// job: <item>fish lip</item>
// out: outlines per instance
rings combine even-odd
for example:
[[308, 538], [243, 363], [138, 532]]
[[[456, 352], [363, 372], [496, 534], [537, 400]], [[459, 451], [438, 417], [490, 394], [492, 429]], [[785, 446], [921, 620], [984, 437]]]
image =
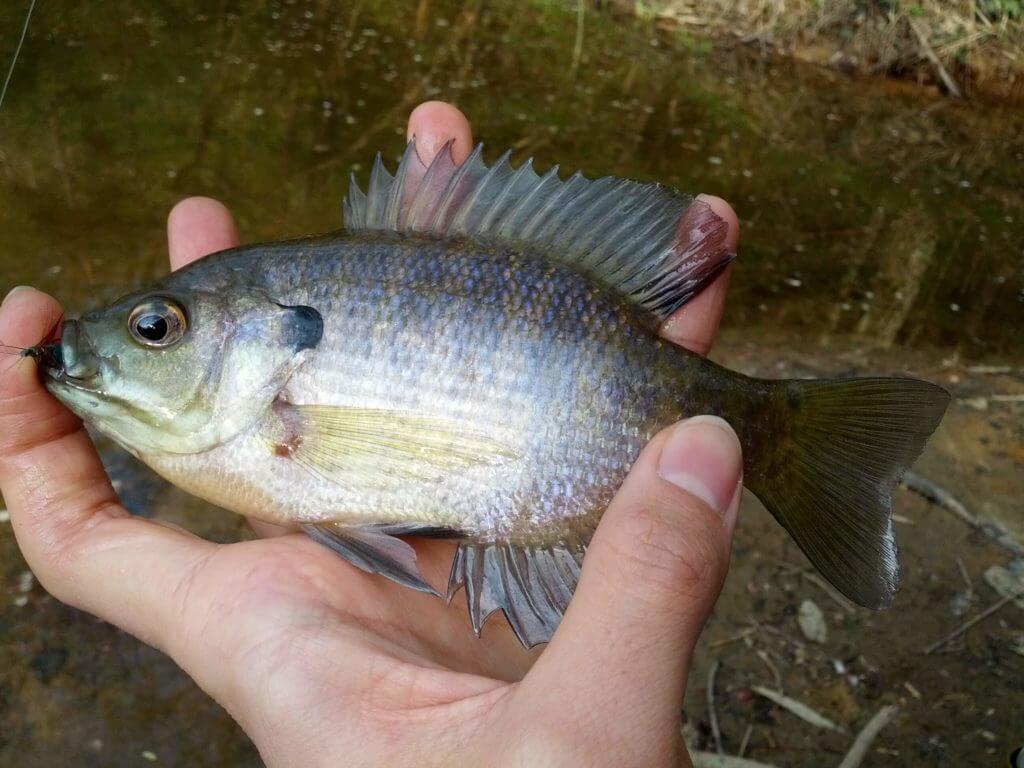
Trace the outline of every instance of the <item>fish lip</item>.
[[49, 380], [55, 383], [62, 384], [76, 390], [93, 393], [100, 391], [101, 375], [99, 372], [87, 377], [76, 377], [69, 374], [61, 367], [54, 367], [48, 366], [44, 368], [44, 373]]

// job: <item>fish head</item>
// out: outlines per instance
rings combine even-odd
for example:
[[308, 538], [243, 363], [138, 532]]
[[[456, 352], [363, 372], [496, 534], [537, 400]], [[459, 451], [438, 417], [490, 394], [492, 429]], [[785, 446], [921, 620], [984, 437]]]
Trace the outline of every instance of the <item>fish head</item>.
[[291, 373], [319, 342], [324, 328], [321, 316], [311, 307], [281, 305], [256, 288], [223, 292], [190, 289], [146, 291], [125, 296], [107, 307], [64, 322], [60, 342], [43, 360], [47, 388], [74, 412], [138, 456], [156, 453], [199, 453], [224, 443], [256, 421], [269, 407]]

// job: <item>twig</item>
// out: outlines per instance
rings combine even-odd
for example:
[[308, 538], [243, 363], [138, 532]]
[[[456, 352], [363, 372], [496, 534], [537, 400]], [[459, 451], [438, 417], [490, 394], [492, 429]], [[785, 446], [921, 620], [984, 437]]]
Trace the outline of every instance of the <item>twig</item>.
[[956, 557], [955, 560], [961, 575], [967, 587], [968, 592], [974, 592], [974, 586], [966, 567], [960, 557]]
[[575, 80], [581, 59], [583, 50], [584, 30], [585, 0], [577, 0], [577, 27], [570, 73], [570, 79]]
[[36, 0], [31, 0], [23, 25], [20, 38], [15, 50], [14, 54], [0, 93], [0, 106], [2, 106], [5, 97], [14, 72], [15, 66], [26, 38], [30, 20], [33, 12]]
[[711, 730], [716, 752], [720, 755], [724, 753], [719, 723], [715, 703], [715, 681], [720, 662], [716, 659], [712, 664], [708, 672], [707, 689], [706, 694]]
[[711, 649], [716, 649], [737, 642], [744, 640], [756, 632], [756, 631], [752, 626], [732, 637], [719, 640], [712, 643], [707, 646]]
[[761, 686], [754, 686], [752, 690], [788, 711], [813, 726], [838, 732], [846, 732], [843, 728], [801, 702]]
[[919, 41], [923, 52], [936, 69], [940, 77], [950, 94], [956, 98], [962, 98], [962, 93], [954, 80], [943, 65], [931, 46], [924, 31], [919, 26], [914, 19], [906, 19]]
[[753, 729], [752, 725], [748, 725], [743, 736], [737, 755], [739, 758], [743, 758], [749, 745], [749, 744]]
[[913, 472], [906, 472], [901, 481], [905, 487], [917, 493], [936, 505], [950, 512], [971, 527], [993, 540], [1019, 557], [1024, 557], [1024, 546], [1014, 540], [1002, 526], [994, 522], [979, 517], [972, 513], [955, 497], [937, 484]]
[[1007, 365], [976, 365], [967, 367], [967, 372], [972, 374], [981, 375], [985, 375], [1008, 374], [1012, 372], [1012, 367]]
[[882, 729], [892, 721], [898, 712], [898, 707], [891, 705], [882, 707], [863, 728], [854, 741], [846, 755], [840, 764], [838, 768], [858, 768], [868, 752], [872, 744]]
[[1024, 403], [1024, 394], [1007, 394], [1005, 395], [992, 395], [988, 398], [994, 402], [1013, 403]]
[[775, 768], [775, 766], [748, 759], [716, 754], [708, 752], [693, 752], [691, 755], [694, 764], [694, 768]]
[[781, 674], [778, 668], [771, 660], [767, 653], [763, 650], [758, 650], [756, 654], [766, 665], [772, 674], [775, 684], [777, 690], [781, 692], [783, 689], [783, 682]]
[[1024, 596], [1024, 590], [1020, 590], [1006, 595], [984, 611], [960, 626], [955, 630], [942, 638], [933, 643], [924, 650], [924, 655], [929, 655], [935, 651], [963, 634], [978, 623], [995, 613], [1010, 602]]

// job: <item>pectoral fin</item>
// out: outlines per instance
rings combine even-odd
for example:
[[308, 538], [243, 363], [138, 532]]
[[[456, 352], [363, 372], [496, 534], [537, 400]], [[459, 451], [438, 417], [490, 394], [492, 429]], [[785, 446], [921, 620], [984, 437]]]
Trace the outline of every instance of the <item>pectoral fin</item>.
[[422, 592], [440, 597], [440, 593], [425, 581], [416, 563], [416, 552], [408, 543], [375, 527], [357, 527], [329, 523], [320, 525], [303, 525], [307, 534], [317, 542], [326, 546], [355, 566], [368, 573], [379, 574], [399, 584]]
[[395, 410], [279, 403], [275, 409], [281, 420], [279, 434], [272, 437], [273, 448], [278, 454], [287, 455], [317, 474], [345, 485], [384, 486], [399, 478], [431, 481], [439, 479], [447, 473], [479, 465], [496, 464], [511, 460], [517, 454], [507, 446], [458, 422], [419, 413]]

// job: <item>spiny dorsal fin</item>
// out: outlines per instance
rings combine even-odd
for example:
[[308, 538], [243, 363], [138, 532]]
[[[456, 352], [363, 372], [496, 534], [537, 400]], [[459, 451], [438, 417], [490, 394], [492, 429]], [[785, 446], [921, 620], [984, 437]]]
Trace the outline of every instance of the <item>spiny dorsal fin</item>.
[[461, 236], [506, 243], [573, 268], [633, 302], [661, 321], [697, 294], [736, 256], [726, 248], [727, 224], [705, 204], [668, 187], [609, 177], [591, 180], [578, 173], [563, 181], [556, 166], [540, 177], [533, 169], [531, 159], [514, 168], [507, 152], [491, 167], [483, 162], [481, 143], [461, 166], [454, 163], [450, 142], [440, 151], [418, 181], [414, 179], [424, 168], [411, 141], [394, 176], [387, 172], [378, 153], [366, 195], [362, 192], [353, 176], [344, 206], [345, 224], [349, 231], [381, 230], [430, 234], [440, 237]]

